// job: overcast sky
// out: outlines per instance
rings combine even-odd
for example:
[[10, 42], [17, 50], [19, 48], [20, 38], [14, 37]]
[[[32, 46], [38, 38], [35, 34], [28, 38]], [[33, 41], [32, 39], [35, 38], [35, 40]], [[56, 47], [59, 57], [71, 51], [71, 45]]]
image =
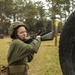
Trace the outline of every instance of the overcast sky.
[[43, 1], [41, 2], [45, 3], [45, 0], [31, 0], [35, 2], [36, 1]]
[[31, 0], [34, 2], [38, 1], [42, 1], [44, 3], [45, 9], [49, 9], [48, 8], [46, 5], [46, 0]]

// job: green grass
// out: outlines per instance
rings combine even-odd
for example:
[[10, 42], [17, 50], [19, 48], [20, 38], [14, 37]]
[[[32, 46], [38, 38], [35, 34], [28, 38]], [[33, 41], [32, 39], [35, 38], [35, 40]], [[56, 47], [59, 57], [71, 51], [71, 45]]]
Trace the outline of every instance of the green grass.
[[7, 65], [7, 54], [9, 46], [9, 43], [7, 43], [11, 40], [8, 38], [3, 38], [5, 39], [0, 39], [0, 65]]
[[[60, 66], [59, 59], [58, 43], [57, 46], [55, 46], [55, 40], [52, 41], [47, 41], [41, 42], [41, 45], [37, 54], [34, 55], [34, 60], [33, 58], [32, 62], [28, 63], [30, 68], [28, 72], [29, 74], [30, 75], [62, 75], [62, 72]], [[12, 39], [6, 38], [2, 39], [0, 39], [0, 65], [6, 65], [7, 63], [7, 59], [6, 61], [7, 54], [9, 47], [9, 43], [8, 42]], [[58, 38], [58, 42], [59, 44], [59, 36]]]

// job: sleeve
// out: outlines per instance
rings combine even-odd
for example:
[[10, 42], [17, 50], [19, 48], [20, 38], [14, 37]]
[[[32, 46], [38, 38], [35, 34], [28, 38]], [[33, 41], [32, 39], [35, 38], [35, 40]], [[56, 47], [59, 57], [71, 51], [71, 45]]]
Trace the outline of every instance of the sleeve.
[[41, 39], [37, 38], [31, 42], [30, 45], [33, 47], [34, 53], [37, 53], [41, 43]]
[[32, 53], [26, 57], [28, 57], [28, 62], [31, 62], [33, 60], [34, 54], [35, 53]]
[[[35, 39], [29, 44], [25, 43], [20, 41], [18, 46], [20, 46], [19, 52], [22, 52], [23, 50], [23, 53], [27, 52], [25, 53], [30, 52], [37, 53], [40, 46], [41, 42], [39, 38], [37, 38]], [[17, 43], [18, 43], [18, 42], [17, 41]]]

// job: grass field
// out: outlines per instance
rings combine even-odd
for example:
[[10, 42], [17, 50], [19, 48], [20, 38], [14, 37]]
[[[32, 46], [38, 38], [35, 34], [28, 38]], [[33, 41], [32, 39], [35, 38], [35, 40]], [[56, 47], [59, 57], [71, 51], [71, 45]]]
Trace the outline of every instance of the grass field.
[[[29, 74], [30, 75], [62, 75], [62, 72], [60, 66], [59, 59], [58, 46], [55, 46], [55, 40], [51, 41], [45, 41], [41, 42], [41, 45], [37, 54], [35, 54], [34, 59], [33, 58], [32, 62], [28, 63], [30, 68], [28, 72]], [[7, 61], [6, 58], [9, 46], [9, 43], [8, 43], [11, 39], [7, 37], [3, 39], [0, 39], [0, 65], [7, 65]], [[58, 38], [58, 44], [59, 42], [59, 36]]]

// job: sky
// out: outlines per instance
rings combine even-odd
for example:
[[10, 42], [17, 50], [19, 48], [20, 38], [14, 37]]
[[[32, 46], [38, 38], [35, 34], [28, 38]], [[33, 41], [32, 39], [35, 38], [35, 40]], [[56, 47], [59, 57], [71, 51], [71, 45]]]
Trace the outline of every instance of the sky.
[[31, 0], [35, 2], [36, 1], [43, 1], [41, 2], [45, 3], [45, 0]]
[[44, 3], [45, 7], [45, 9], [47, 9], [46, 2], [46, 0], [31, 0], [34, 2], [38, 1], [42, 1]]

